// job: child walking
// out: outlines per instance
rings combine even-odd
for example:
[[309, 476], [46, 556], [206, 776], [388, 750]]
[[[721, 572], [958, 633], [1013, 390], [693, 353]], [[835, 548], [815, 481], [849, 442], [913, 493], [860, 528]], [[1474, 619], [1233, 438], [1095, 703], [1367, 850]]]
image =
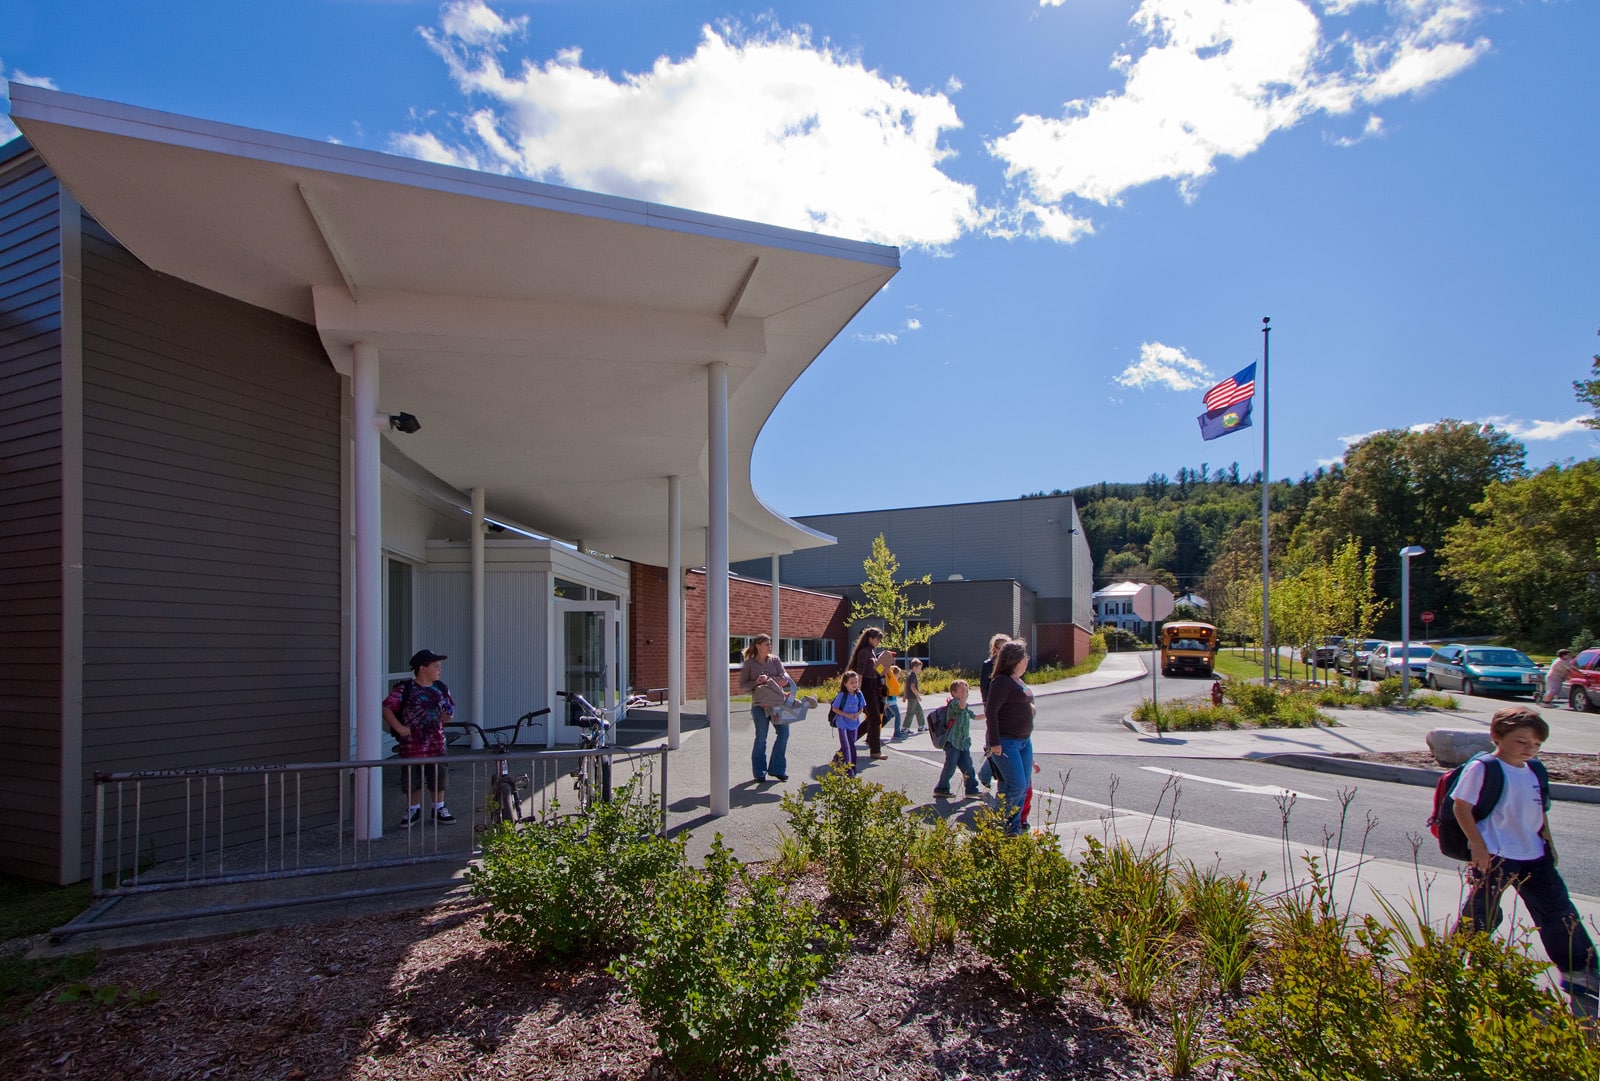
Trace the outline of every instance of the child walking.
[[886, 677], [885, 722], [892, 718], [894, 723], [893, 739], [902, 739], [907, 732], [903, 729], [901, 712], [898, 702], [898, 697], [902, 692], [904, 680], [904, 671], [897, 665], [891, 665]]
[[[1477, 931], [1491, 931], [1501, 923], [1500, 899], [1508, 887], [1516, 890], [1536, 926], [1545, 951], [1560, 972], [1560, 987], [1569, 994], [1574, 1012], [1594, 1018], [1600, 1005], [1600, 979], [1594, 946], [1556, 866], [1543, 783], [1529, 764], [1549, 735], [1548, 723], [1535, 710], [1521, 705], [1498, 710], [1491, 719], [1490, 735], [1495, 747], [1493, 758], [1479, 757], [1465, 765], [1452, 792], [1453, 812], [1469, 842], [1471, 861], [1468, 873], [1471, 890], [1462, 914], [1462, 926]], [[1487, 770], [1502, 770], [1505, 782], [1499, 800], [1481, 821], [1473, 816]]]
[[950, 699], [946, 706], [949, 726], [944, 747], [945, 762], [933, 793], [937, 798], [953, 796], [949, 786], [958, 768], [964, 779], [966, 797], [976, 796], [979, 791], [971, 753], [971, 724], [975, 715], [967, 704], [970, 688], [968, 683], [962, 680], [954, 680], [949, 687]]
[[904, 690], [906, 702], [905, 723], [906, 731], [925, 731], [927, 726], [920, 696], [920, 676], [924, 663], [919, 659], [913, 659], [905, 679]]
[[830, 704], [830, 714], [837, 729], [840, 741], [840, 750], [833, 761], [845, 764], [849, 775], [855, 777], [857, 770], [856, 742], [858, 731], [865, 716], [866, 700], [860, 689], [860, 675], [853, 670], [847, 670], [841, 676], [840, 689]]

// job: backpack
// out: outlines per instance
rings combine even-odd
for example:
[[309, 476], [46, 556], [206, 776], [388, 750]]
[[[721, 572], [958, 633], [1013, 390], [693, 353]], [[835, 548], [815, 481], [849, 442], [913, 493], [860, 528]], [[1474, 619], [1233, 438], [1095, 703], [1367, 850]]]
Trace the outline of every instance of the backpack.
[[[1483, 752], [1440, 777], [1435, 787], [1433, 812], [1428, 821], [1429, 830], [1438, 840], [1441, 853], [1456, 860], [1467, 861], [1471, 859], [1470, 847], [1465, 833], [1455, 818], [1451, 792], [1467, 765], [1473, 760], [1494, 758], [1492, 754]], [[1488, 769], [1486, 764], [1481, 790], [1472, 811], [1474, 822], [1481, 821], [1490, 815], [1503, 796], [1505, 785], [1505, 774], [1503, 768]], [[1547, 813], [1551, 806], [1550, 781], [1544, 764], [1537, 759], [1531, 759], [1528, 764], [1538, 782], [1543, 806]]]
[[[396, 684], [401, 690], [401, 700], [398, 708], [394, 711], [397, 719], [404, 725], [404, 716], [415, 687], [414, 679], [407, 679]], [[438, 680], [432, 685], [439, 688], [442, 696], [448, 696], [448, 688], [442, 680]]]
[[935, 749], [942, 749], [946, 746], [951, 728], [951, 722], [948, 704], [934, 709], [926, 714], [926, 720], [930, 739]]

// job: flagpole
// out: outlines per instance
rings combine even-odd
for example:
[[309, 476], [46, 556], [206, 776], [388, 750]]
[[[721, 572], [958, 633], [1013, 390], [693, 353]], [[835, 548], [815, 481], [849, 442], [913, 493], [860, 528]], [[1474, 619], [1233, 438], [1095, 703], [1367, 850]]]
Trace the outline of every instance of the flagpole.
[[1268, 432], [1269, 426], [1268, 367], [1270, 324], [1270, 317], [1262, 317], [1263, 346], [1261, 378], [1262, 478], [1261, 507], [1262, 527], [1262, 612], [1263, 678], [1264, 685], [1271, 685], [1270, 638], [1269, 509], [1269, 492], [1270, 484]]

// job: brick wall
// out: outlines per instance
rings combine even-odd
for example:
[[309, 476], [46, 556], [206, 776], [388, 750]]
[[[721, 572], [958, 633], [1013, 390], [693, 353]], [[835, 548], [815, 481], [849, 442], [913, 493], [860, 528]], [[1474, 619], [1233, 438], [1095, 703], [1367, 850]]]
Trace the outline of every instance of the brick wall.
[[1034, 641], [1029, 644], [1036, 663], [1041, 665], [1056, 662], [1070, 667], [1088, 656], [1091, 632], [1073, 624], [1051, 623], [1039, 623], [1034, 626]]
[[[631, 592], [630, 685], [638, 691], [667, 686], [667, 572], [663, 567], [634, 563], [631, 572]], [[843, 597], [781, 586], [780, 605], [780, 637], [833, 639], [836, 659], [847, 649], [844, 624], [845, 604]], [[684, 574], [685, 632], [685, 695], [691, 699], [704, 698], [706, 686], [705, 573], [697, 569]], [[771, 633], [771, 584], [764, 581], [733, 577], [729, 583], [729, 633], [735, 636]], [[790, 675], [803, 686], [813, 686], [837, 678], [838, 665], [789, 666]], [[737, 669], [730, 670], [730, 693], [738, 694]]]

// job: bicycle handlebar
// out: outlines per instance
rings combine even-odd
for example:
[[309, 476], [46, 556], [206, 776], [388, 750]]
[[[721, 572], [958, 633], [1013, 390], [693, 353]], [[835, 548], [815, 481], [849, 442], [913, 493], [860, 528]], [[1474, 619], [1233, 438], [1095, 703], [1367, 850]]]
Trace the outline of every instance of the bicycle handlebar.
[[[520, 717], [512, 724], [485, 728], [472, 721], [451, 721], [443, 725], [444, 728], [458, 728], [470, 731], [475, 730], [486, 747], [491, 745], [506, 746], [515, 745], [523, 725], [551, 712], [549, 706], [541, 709], [529, 712]], [[507, 731], [514, 733], [509, 740], [490, 739], [490, 733], [499, 734]]]

